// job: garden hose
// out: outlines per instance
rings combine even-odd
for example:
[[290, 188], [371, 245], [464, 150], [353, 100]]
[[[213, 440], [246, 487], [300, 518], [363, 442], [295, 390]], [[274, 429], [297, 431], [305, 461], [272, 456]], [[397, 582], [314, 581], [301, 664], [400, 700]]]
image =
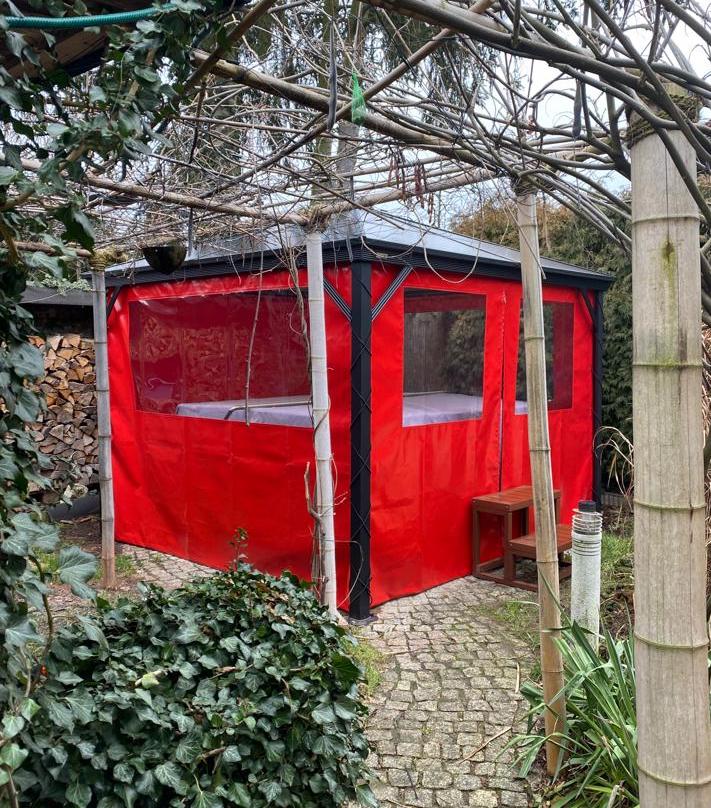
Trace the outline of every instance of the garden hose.
[[132, 11], [115, 13], [70, 17], [13, 16], [6, 16], [5, 21], [8, 28], [15, 29], [40, 29], [45, 30], [68, 29], [76, 29], [101, 26], [127, 24], [149, 18], [163, 12], [173, 10], [174, 6], [170, 2], [160, 7], [153, 6]]

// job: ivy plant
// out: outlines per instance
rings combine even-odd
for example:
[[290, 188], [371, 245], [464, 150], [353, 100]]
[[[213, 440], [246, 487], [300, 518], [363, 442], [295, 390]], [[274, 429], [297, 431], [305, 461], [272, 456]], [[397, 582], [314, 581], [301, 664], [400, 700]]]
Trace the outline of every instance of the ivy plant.
[[21, 805], [90, 808], [146, 808], [150, 806], [336, 808], [351, 800], [375, 808], [376, 800], [367, 784], [368, 745], [363, 733], [364, 706], [359, 690], [361, 671], [351, 656], [354, 641], [327, 614], [307, 586], [288, 574], [275, 579], [241, 564], [231, 571], [205, 578], [171, 593], [148, 587], [141, 602], [125, 600], [113, 606], [99, 599], [99, 613], [59, 630], [48, 652], [33, 723], [19, 730], [22, 748], [30, 751], [16, 775]]
[[[0, 38], [5, 56], [0, 71], [0, 804], [19, 805], [14, 773], [29, 754], [22, 741], [38, 709], [37, 692], [53, 636], [53, 622], [47, 595], [49, 582], [38, 561], [38, 553], [55, 549], [58, 533], [29, 498], [29, 484], [44, 485], [43, 462], [25, 427], [36, 420], [43, 404], [33, 385], [43, 371], [43, 356], [27, 339], [35, 332], [30, 314], [19, 304], [30, 273], [60, 277], [69, 262], [77, 262], [77, 246], [92, 251], [94, 243], [91, 221], [82, 208], [82, 196], [75, 190], [87, 172], [122, 172], [135, 156], [147, 154], [160, 139], [160, 126], [176, 114], [185, 83], [192, 69], [185, 56], [204, 30], [205, 21], [222, 8], [220, 0], [172, 0], [170, 10], [129, 28], [107, 27], [107, 47], [88, 92], [85, 77], [73, 77], [51, 59], [57, 40], [47, 31], [38, 39], [8, 28], [6, 16], [19, 13], [12, 2], [0, 1]], [[83, 597], [92, 594], [86, 583], [95, 570], [92, 557], [76, 548], [62, 548], [56, 576]], [[83, 1], [50, 0], [46, 3], [30, 2], [45, 15], [85, 14]], [[38, 610], [45, 613], [47, 631], [41, 636], [31, 616]], [[214, 18], [209, 34], [218, 43], [225, 34], [218, 18]], [[53, 714], [61, 713], [63, 706], [59, 701], [51, 709]]]

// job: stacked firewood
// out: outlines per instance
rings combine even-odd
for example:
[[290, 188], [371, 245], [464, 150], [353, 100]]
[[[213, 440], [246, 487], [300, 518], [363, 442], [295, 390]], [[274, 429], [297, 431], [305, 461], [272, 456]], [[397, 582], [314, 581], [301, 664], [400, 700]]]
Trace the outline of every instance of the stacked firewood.
[[45, 377], [39, 382], [39, 389], [46, 399], [47, 410], [31, 432], [41, 451], [50, 459], [52, 466], [49, 474], [53, 490], [43, 493], [46, 502], [57, 501], [68, 488], [76, 495], [82, 493], [97, 477], [97, 457], [98, 439], [97, 434], [94, 353], [93, 340], [77, 334], [57, 334], [44, 339], [34, 338], [34, 342], [45, 354]]

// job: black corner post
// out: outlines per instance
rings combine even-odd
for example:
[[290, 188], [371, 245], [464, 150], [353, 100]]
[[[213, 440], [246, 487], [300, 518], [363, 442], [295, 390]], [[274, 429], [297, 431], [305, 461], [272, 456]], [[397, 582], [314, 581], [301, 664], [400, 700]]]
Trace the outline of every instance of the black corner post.
[[372, 324], [371, 265], [369, 261], [356, 260], [351, 263], [352, 285], [351, 330], [351, 421], [350, 436], [351, 440], [350, 515], [350, 573], [349, 592], [350, 598], [349, 619], [355, 623], [367, 623], [370, 619], [370, 590], [371, 568], [370, 562], [371, 450], [371, 338]]
[[603, 364], [604, 330], [603, 306], [604, 292], [599, 290], [594, 293], [593, 326], [593, 424], [594, 436], [593, 479], [593, 496], [598, 508], [601, 508], [602, 488], [602, 453], [600, 432], [602, 425], [602, 398]]

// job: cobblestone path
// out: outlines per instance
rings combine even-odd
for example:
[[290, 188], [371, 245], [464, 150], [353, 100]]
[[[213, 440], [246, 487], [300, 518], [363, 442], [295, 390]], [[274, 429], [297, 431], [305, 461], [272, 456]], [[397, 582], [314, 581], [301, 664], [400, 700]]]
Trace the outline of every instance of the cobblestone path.
[[122, 545], [122, 553], [132, 558], [136, 568], [135, 577], [144, 582], [156, 584], [166, 589], [173, 589], [197, 577], [214, 573], [214, 569], [183, 559], [148, 549], [129, 545]]
[[520, 666], [525, 668], [526, 648], [521, 642], [505, 637], [505, 630], [491, 615], [493, 608], [509, 599], [528, 599], [527, 594], [472, 578], [460, 579], [416, 596], [385, 604], [377, 610], [378, 621], [358, 632], [386, 656], [381, 684], [374, 695], [367, 732], [375, 747], [371, 765], [379, 778], [375, 789], [384, 807], [479, 806], [483, 808], [513, 808], [529, 805], [525, 783], [515, 777], [508, 754], [500, 755], [511, 735], [510, 729], [526, 713], [523, 699], [516, 693]]

